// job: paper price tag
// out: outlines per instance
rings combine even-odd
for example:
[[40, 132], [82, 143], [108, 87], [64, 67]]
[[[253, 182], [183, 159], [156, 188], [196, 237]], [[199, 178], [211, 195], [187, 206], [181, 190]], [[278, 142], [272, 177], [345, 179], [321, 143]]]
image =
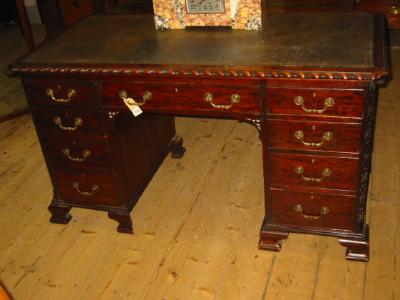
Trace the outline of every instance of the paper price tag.
[[133, 105], [135, 106], [130, 106], [129, 108], [134, 116], [136, 117], [140, 115], [142, 112], [143, 114], [143, 112], [139, 106], [137, 105]]
[[125, 101], [126, 106], [127, 106], [134, 116], [135, 117], [136, 117], [143, 113], [143, 112], [140, 107], [136, 104], [130, 104], [126, 102], [128, 101]]

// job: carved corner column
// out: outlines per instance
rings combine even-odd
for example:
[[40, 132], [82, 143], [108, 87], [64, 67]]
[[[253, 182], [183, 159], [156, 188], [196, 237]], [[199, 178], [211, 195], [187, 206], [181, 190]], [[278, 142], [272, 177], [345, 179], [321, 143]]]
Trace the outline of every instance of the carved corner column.
[[377, 88], [375, 82], [370, 82], [367, 87], [367, 94], [365, 104], [365, 117], [363, 125], [361, 145], [363, 150], [360, 156], [360, 170], [359, 179], [358, 200], [357, 223], [357, 229], [360, 233], [360, 237], [352, 238], [339, 238], [339, 243], [343, 246], [347, 248], [346, 253], [346, 259], [357, 261], [367, 262], [369, 259], [369, 228], [365, 221], [366, 207], [372, 158], [373, 144], [377, 106]]

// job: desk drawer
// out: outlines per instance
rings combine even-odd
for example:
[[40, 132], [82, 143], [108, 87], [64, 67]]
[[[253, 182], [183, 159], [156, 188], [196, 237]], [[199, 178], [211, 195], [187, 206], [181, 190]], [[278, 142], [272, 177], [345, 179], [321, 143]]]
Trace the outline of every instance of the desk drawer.
[[43, 137], [43, 147], [48, 161], [52, 164], [61, 164], [76, 167], [85, 168], [89, 167], [104, 168], [109, 168], [111, 165], [111, 153], [108, 145], [106, 139], [92, 139], [77, 137], [65, 137], [58, 139]]
[[97, 205], [118, 206], [121, 204], [121, 199], [118, 197], [116, 175], [109, 171], [98, 170], [94, 171], [84, 171], [73, 169], [66, 169], [52, 168], [50, 171], [55, 187], [56, 193], [60, 196], [60, 200], [69, 204], [76, 204], [93, 207]]
[[259, 89], [258, 85], [248, 85], [242, 86], [238, 85], [224, 86], [209, 84], [205, 85], [199, 84], [187, 85], [189, 84], [178, 84], [130, 82], [122, 83], [118, 82], [105, 82], [103, 85], [103, 101], [106, 106], [126, 108], [123, 100], [119, 95], [121, 91], [126, 91], [127, 97], [135, 99], [136, 102], [143, 102], [144, 95], [150, 95], [147, 100], [141, 107], [144, 112], [168, 112], [180, 114], [200, 114], [203, 112], [209, 114], [249, 114], [253, 115], [261, 113], [260, 102]]
[[58, 109], [43, 108], [39, 109], [34, 109], [33, 114], [38, 130], [44, 135], [51, 135], [56, 137], [67, 136], [71, 137], [76, 136], [102, 136], [104, 131], [102, 124], [101, 114], [97, 112], [75, 110], [73, 109]]
[[96, 102], [96, 91], [93, 83], [89, 81], [67, 81], [59, 80], [61, 81], [53, 80], [25, 80], [24, 85], [26, 94], [29, 100], [32, 105], [50, 105], [60, 107], [72, 107], [77, 106], [81, 107], [94, 106]]
[[355, 158], [337, 157], [297, 154], [277, 153], [270, 153], [269, 164], [269, 169], [270, 181], [272, 185], [289, 186], [295, 187], [299, 186], [315, 188], [323, 188], [356, 191], [358, 178], [357, 174], [358, 172], [359, 160]]
[[357, 209], [356, 200], [355, 196], [309, 193], [305, 193], [278, 190], [270, 190], [271, 198], [271, 204], [270, 221], [272, 224], [289, 225], [323, 228], [336, 229], [353, 230], [356, 223]]
[[274, 120], [269, 120], [268, 123], [269, 146], [274, 148], [289, 149], [324, 151], [346, 152], [349, 153], [359, 153], [360, 149], [361, 128], [361, 124], [349, 123], [312, 122], [298, 121]]
[[296, 115], [315, 116], [322, 116], [356, 118], [360, 119], [363, 117], [364, 95], [364, 91], [348, 91], [321, 89], [287, 89], [271, 88], [267, 90], [267, 104], [268, 114]]

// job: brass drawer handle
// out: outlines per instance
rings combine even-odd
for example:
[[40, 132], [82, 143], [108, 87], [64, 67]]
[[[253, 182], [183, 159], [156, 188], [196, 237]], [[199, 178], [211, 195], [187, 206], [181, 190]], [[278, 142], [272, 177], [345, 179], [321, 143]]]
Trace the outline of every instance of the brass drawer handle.
[[400, 6], [395, 5], [391, 7], [390, 12], [392, 14], [396, 15], [400, 14]]
[[332, 140], [333, 136], [333, 133], [329, 131], [325, 132], [323, 134], [321, 142], [308, 142], [304, 141], [304, 132], [299, 130], [294, 133], [295, 138], [301, 141], [303, 145], [313, 147], [320, 147], [327, 141], [328, 141]]
[[233, 105], [239, 103], [240, 101], [240, 95], [236, 94], [232, 94], [231, 97], [231, 104], [227, 105], [217, 104], [213, 103], [213, 95], [210, 93], [205, 93], [204, 95], [204, 99], [207, 103], [208, 101], [212, 107], [218, 109], [225, 109], [227, 110], [233, 107]]
[[72, 185], [75, 190], [80, 194], [84, 196], [92, 196], [99, 190], [99, 186], [97, 185], [92, 185], [91, 190], [89, 191], [84, 191], [80, 190], [80, 186], [78, 182], [73, 182]]
[[91, 156], [91, 151], [86, 149], [82, 151], [82, 157], [72, 157], [70, 154], [70, 149], [66, 148], [64, 148], [63, 147], [62, 152], [69, 160], [76, 162], [82, 162], [84, 161]]
[[303, 218], [308, 219], [312, 219], [316, 220], [321, 218], [325, 215], [326, 215], [330, 212], [328, 207], [322, 207], [320, 210], [320, 215], [308, 215], [303, 213], [303, 209], [302, 205], [298, 204], [294, 206], [294, 211], [302, 215]]
[[65, 131], [74, 131], [78, 129], [78, 127], [83, 125], [83, 120], [80, 118], [75, 118], [74, 122], [74, 126], [64, 126], [62, 123], [62, 119], [59, 117], [54, 117], [53, 122], [61, 129]]
[[295, 169], [295, 173], [301, 176], [302, 179], [307, 182], [314, 182], [318, 183], [324, 180], [324, 179], [328, 177], [332, 174], [332, 170], [329, 168], [324, 168], [322, 171], [322, 177], [318, 178], [308, 177], [304, 176], [304, 168], [301, 166], [297, 166]]
[[46, 95], [50, 97], [53, 101], [60, 103], [66, 103], [72, 100], [70, 99], [74, 97], [77, 95], [77, 94], [75, 90], [73, 89], [69, 89], [67, 94], [68, 98], [65, 99], [61, 98], [55, 98], [54, 92], [52, 88], [51, 90], [50, 88], [46, 90]]
[[141, 106], [145, 104], [146, 102], [147, 101], [152, 99], [152, 93], [148, 91], [146, 91], [143, 93], [142, 100], [141, 102], [137, 102], [135, 99], [128, 97], [128, 95], [127, 91], [123, 90], [119, 91], [119, 97], [128, 105], [134, 105]]
[[326, 98], [324, 101], [324, 108], [322, 109], [310, 109], [305, 107], [304, 104], [304, 98], [301, 96], [297, 96], [294, 98], [294, 102], [297, 106], [301, 106], [302, 110], [308, 113], [314, 113], [321, 114], [327, 110], [329, 108], [334, 106], [334, 99], [332, 98]]

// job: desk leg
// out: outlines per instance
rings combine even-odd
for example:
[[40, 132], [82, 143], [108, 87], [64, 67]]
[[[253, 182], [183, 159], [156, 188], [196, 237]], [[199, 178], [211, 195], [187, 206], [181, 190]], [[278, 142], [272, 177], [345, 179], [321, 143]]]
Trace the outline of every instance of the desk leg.
[[182, 158], [186, 150], [183, 146], [183, 138], [179, 136], [175, 135], [171, 140], [169, 144], [169, 149], [171, 152], [171, 157], [175, 159], [179, 159]]
[[133, 228], [131, 219], [129, 213], [113, 212], [108, 212], [108, 214], [109, 218], [114, 220], [118, 222], [119, 224], [117, 228], [117, 231], [121, 233], [126, 233], [133, 234]]
[[339, 244], [347, 248], [346, 251], [346, 259], [355, 261], [368, 262], [369, 258], [369, 229], [368, 225], [365, 225], [363, 237], [359, 238], [360, 239], [352, 238], [339, 238]]
[[70, 220], [72, 218], [69, 212], [71, 209], [71, 207], [66, 206], [62, 206], [56, 205], [52, 203], [48, 208], [51, 214], [50, 222], [52, 223], [63, 224], [67, 224]]
[[262, 229], [260, 233], [259, 248], [259, 249], [279, 252], [281, 249], [282, 241], [283, 239], [287, 239], [289, 234], [288, 232], [278, 231], [274, 231], [266, 230]]

